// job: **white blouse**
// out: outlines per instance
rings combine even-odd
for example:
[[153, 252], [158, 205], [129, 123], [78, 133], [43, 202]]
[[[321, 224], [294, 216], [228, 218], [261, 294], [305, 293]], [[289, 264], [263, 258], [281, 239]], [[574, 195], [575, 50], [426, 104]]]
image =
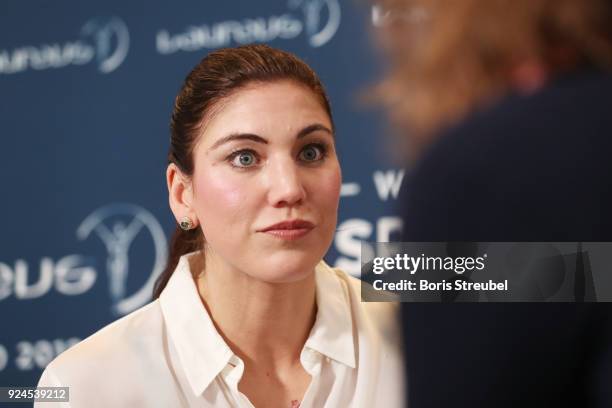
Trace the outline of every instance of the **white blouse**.
[[[37, 408], [66, 407], [80, 408], [109, 407], [254, 407], [247, 398], [238, 388], [245, 364], [232, 351], [217, 331], [200, 298], [190, 271], [187, 255], [182, 257], [160, 298], [112, 323], [63, 353], [48, 365], [37, 386], [69, 386], [69, 403], [36, 403]], [[300, 408], [389, 407], [404, 407], [404, 380], [396, 317], [397, 305], [393, 303], [369, 303], [360, 301], [360, 281], [321, 262], [315, 268], [317, 314], [314, 325], [300, 355], [302, 366], [311, 376], [311, 382], [301, 402]]]

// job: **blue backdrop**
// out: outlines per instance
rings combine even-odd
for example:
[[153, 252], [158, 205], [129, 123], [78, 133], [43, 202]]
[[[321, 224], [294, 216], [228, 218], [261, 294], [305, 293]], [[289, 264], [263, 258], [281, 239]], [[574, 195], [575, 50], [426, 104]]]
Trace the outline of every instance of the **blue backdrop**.
[[210, 49], [260, 41], [296, 53], [318, 72], [329, 93], [337, 127], [337, 138], [344, 179], [337, 235], [326, 259], [356, 275], [359, 271], [360, 240], [385, 241], [398, 236], [401, 225], [392, 208], [404, 174], [389, 162], [385, 139], [386, 128], [381, 113], [360, 107], [359, 96], [381, 71], [380, 58], [370, 38], [372, 13], [366, 2], [335, 0], [200, 1], [192, 0], [132, 2], [113, 0], [102, 2], [58, 2], [25, 0], [4, 2], [0, 16], [0, 177], [2, 190], [0, 246], [0, 386], [33, 386], [48, 362], [67, 347], [150, 300], [153, 281], [165, 263], [168, 237], [176, 225], [167, 204], [165, 173], [169, 118], [174, 97], [187, 73]]

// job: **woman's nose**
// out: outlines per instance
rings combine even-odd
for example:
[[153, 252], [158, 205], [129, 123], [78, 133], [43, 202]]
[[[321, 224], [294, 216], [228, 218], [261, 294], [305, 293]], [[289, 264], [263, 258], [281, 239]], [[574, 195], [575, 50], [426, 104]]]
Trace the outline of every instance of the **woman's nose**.
[[294, 206], [302, 203], [306, 195], [300, 170], [294, 162], [289, 163], [285, 161], [276, 164], [270, 168], [269, 181], [269, 193], [268, 195], [270, 204], [276, 207]]

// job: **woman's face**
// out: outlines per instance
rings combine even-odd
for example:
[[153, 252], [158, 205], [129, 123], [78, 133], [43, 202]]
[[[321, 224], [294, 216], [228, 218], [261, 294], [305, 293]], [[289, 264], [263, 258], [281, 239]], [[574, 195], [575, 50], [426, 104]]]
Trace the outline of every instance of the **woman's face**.
[[220, 104], [219, 109], [207, 123], [194, 152], [194, 174], [192, 179], [193, 209], [205, 235], [207, 255], [234, 269], [266, 282], [289, 282], [301, 279], [310, 273], [329, 248], [335, 230], [341, 182], [341, 173], [335, 149], [330, 119], [314, 93], [305, 87], [289, 81], [280, 81], [272, 83], [254, 84], [238, 91]]

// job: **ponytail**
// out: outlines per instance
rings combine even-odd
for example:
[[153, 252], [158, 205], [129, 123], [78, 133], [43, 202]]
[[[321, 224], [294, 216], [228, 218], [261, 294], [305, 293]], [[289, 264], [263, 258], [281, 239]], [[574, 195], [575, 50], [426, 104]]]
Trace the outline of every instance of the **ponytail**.
[[170, 248], [168, 260], [166, 267], [157, 279], [154, 286], [153, 295], [153, 299], [157, 299], [167, 284], [177, 266], [180, 259], [183, 255], [202, 249], [204, 238], [200, 227], [199, 227], [186, 231], [177, 226], [170, 243]]

